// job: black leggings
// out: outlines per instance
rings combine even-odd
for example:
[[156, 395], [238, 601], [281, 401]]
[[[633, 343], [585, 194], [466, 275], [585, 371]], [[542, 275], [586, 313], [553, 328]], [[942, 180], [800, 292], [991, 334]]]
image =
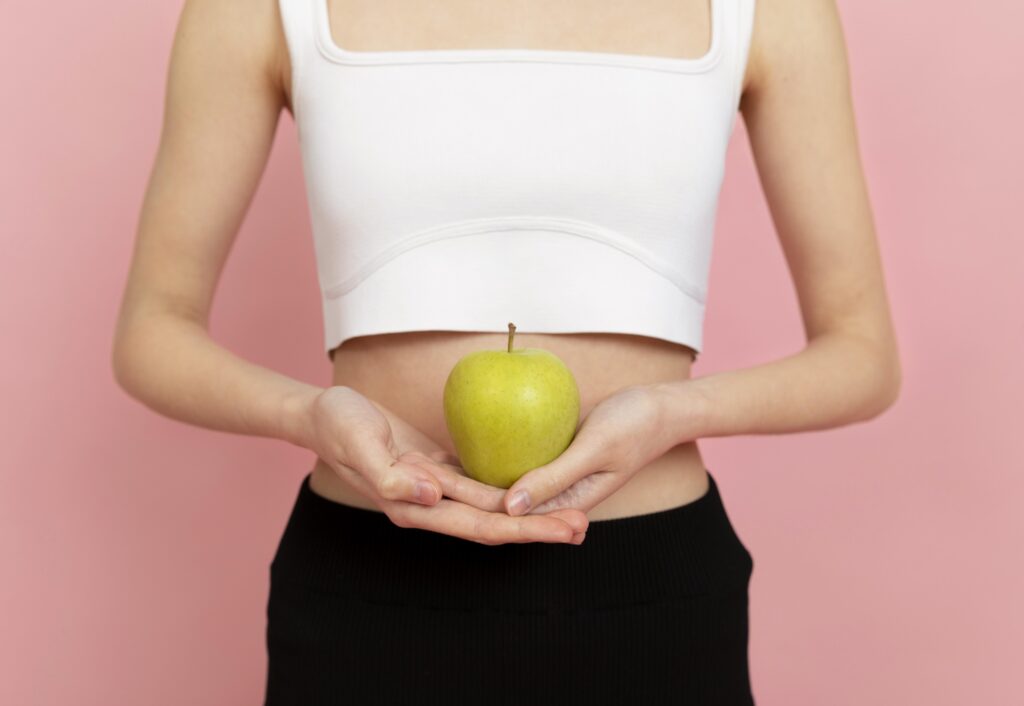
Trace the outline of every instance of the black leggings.
[[753, 704], [748, 668], [748, 588], [754, 562], [729, 520], [711, 474], [706, 494], [680, 507], [637, 516], [591, 521], [583, 545], [534, 543], [488, 546], [417, 528], [398, 528], [382, 513], [339, 504], [312, 491], [306, 474], [271, 565], [266, 636], [268, 659], [265, 706], [357, 704], [473, 706], [508, 704], [667, 704], [740, 706]]

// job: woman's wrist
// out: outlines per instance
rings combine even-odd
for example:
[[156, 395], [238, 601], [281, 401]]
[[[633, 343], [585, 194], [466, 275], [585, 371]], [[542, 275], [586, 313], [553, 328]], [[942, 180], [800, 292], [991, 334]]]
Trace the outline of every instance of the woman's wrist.
[[660, 392], [665, 422], [678, 438], [678, 443], [700, 438], [749, 434], [782, 434], [832, 428], [872, 418], [892, 405], [899, 393], [900, 377], [898, 358], [891, 344], [875, 343], [860, 336], [837, 333], [820, 335], [795, 354], [747, 368], [717, 372], [694, 378], [657, 383], [654, 387]]
[[662, 422], [666, 429], [671, 429], [677, 439], [677, 443], [686, 443], [706, 435], [709, 430], [710, 406], [708, 397], [689, 379], [655, 383], [650, 386], [658, 396], [660, 404]]
[[318, 396], [323, 392], [325, 388], [304, 383], [297, 382], [293, 390], [282, 398], [281, 413], [279, 424], [280, 432], [279, 437], [297, 446], [308, 449], [313, 449], [313, 405]]

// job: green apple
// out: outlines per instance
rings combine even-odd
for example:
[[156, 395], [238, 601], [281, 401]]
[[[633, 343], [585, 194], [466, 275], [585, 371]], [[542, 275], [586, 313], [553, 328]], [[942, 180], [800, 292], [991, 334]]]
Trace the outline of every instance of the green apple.
[[574, 376], [562, 360], [547, 350], [536, 348], [513, 349], [514, 323], [509, 323], [508, 350], [483, 350], [470, 353], [461, 358], [451, 370], [444, 387], [443, 402], [446, 424], [462, 467], [471, 478], [494, 486], [508, 488], [523, 474], [556, 458], [568, 447], [575, 435], [580, 413], [580, 396]]

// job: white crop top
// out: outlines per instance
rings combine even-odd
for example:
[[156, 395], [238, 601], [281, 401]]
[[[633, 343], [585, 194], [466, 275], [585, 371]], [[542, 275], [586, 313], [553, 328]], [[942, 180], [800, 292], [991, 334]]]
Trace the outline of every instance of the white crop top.
[[613, 332], [655, 337], [701, 350], [705, 302], [717, 206], [727, 146], [734, 126], [753, 22], [754, 0], [711, 0], [711, 42], [705, 55], [694, 58], [524, 48], [351, 51], [337, 45], [330, 31], [328, 0], [279, 0], [292, 71], [293, 108], [307, 191], [323, 310], [324, 344], [330, 358], [341, 342], [359, 335], [426, 330], [505, 332], [510, 321], [523, 333]]

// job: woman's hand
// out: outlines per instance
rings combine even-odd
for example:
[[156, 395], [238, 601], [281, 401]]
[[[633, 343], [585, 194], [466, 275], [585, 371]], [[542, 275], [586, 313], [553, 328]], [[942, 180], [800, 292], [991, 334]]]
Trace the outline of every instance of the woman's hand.
[[[401, 448], [385, 415], [374, 403], [349, 386], [331, 386], [313, 399], [309, 412], [313, 430], [313, 451], [341, 477], [374, 503], [398, 526], [422, 528], [486, 544], [500, 544], [508, 542], [579, 542], [589, 523], [584, 513], [572, 509], [541, 516], [511, 517], [502, 510], [503, 490], [476, 481], [463, 474], [458, 466], [447, 462], [456, 460], [442, 450], [429, 449], [425, 452]], [[404, 444], [414, 438], [409, 425], [402, 434]]]
[[[572, 508], [587, 512], [627, 482], [634, 473], [681, 442], [678, 430], [668, 428], [658, 388], [654, 385], [633, 385], [620, 390], [601, 401], [584, 418], [572, 441], [563, 453], [549, 463], [529, 471], [506, 490], [504, 501], [510, 515], [522, 515], [529, 512], [540, 513]], [[516, 503], [521, 496], [526, 504]]]

